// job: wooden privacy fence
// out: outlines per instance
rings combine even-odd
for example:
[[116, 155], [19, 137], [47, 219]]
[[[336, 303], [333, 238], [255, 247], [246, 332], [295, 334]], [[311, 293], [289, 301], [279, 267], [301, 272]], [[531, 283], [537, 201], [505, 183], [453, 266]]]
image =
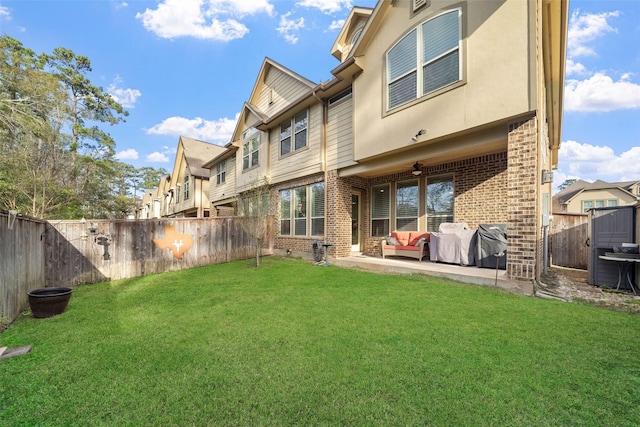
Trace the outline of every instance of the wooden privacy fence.
[[[255, 246], [251, 237], [242, 226], [242, 222], [250, 222], [256, 219], [239, 217], [219, 218], [200, 218], [110, 221], [106, 220], [71, 221], [51, 221], [47, 222], [17, 219], [9, 231], [6, 214], [0, 218], [0, 323], [13, 320], [28, 306], [27, 291], [44, 287], [71, 286], [110, 280], [122, 279], [255, 257]], [[273, 235], [269, 226], [273, 222], [271, 218], [262, 218], [266, 232], [262, 253], [271, 254], [273, 246]]]
[[550, 233], [551, 258], [552, 264], [558, 266], [587, 270], [589, 257], [589, 248], [586, 244], [588, 237], [588, 224], [589, 218], [587, 214], [554, 214]]
[[44, 286], [45, 280], [45, 266], [44, 247], [41, 237], [45, 230], [45, 222], [17, 217], [10, 227], [9, 217], [5, 214], [0, 214], [0, 324], [9, 322], [16, 318], [19, 314], [28, 304], [27, 292]]
[[[49, 222], [45, 240], [46, 266], [46, 286], [67, 286], [128, 278], [255, 257], [255, 248], [252, 237], [242, 228], [241, 223], [245, 218], [198, 218], [108, 221], [104, 220]], [[270, 252], [273, 239], [265, 238], [265, 251]], [[262, 218], [269, 225], [269, 219]]]

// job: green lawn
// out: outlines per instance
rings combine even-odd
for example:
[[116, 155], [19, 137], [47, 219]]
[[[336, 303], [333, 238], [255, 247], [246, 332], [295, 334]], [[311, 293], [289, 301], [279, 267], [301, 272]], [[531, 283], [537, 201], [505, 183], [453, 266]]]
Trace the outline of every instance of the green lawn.
[[31, 353], [0, 361], [0, 426], [48, 425], [378, 425], [608, 425], [640, 425], [640, 316], [592, 307], [522, 296], [425, 276], [396, 276], [314, 265], [298, 260], [272, 257], [256, 269], [247, 261], [77, 287], [64, 315], [41, 320], [23, 315], [0, 336], [0, 344], [11, 347], [33, 345]]

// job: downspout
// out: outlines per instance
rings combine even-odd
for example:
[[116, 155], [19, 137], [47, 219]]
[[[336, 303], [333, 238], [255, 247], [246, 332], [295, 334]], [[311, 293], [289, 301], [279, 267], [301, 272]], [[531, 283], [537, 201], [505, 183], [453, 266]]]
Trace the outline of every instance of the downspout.
[[317, 96], [317, 91], [315, 88], [312, 93], [313, 97], [318, 100], [322, 107], [322, 113], [321, 136], [320, 134], [322, 148], [321, 151], [321, 157], [322, 169], [324, 173], [324, 182], [325, 186], [324, 197], [325, 214], [324, 225], [324, 243], [327, 243], [327, 239], [326, 234], [327, 234], [328, 190], [328, 186], [327, 153], [326, 129], [328, 117], [328, 107], [327, 103]]

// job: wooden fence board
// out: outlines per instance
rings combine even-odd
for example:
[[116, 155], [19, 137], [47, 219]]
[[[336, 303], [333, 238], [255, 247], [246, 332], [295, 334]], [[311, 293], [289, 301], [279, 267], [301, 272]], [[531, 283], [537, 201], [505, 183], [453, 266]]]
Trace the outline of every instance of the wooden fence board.
[[28, 304], [27, 292], [44, 286], [45, 280], [45, 259], [44, 244], [40, 237], [45, 229], [45, 222], [17, 217], [10, 230], [8, 224], [8, 216], [0, 213], [0, 322], [13, 321]]
[[589, 252], [589, 248], [585, 243], [588, 238], [588, 215], [578, 214], [554, 214], [550, 234], [551, 258], [552, 264], [558, 266], [587, 270], [588, 266]]

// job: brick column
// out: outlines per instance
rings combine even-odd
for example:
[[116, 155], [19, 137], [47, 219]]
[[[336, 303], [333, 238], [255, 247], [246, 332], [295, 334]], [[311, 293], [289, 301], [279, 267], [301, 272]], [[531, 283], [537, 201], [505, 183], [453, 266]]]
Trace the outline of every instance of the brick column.
[[538, 160], [537, 127], [536, 116], [529, 119], [509, 124], [508, 142], [507, 215], [508, 220], [507, 227], [508, 236], [507, 251], [508, 255], [507, 274], [510, 278], [520, 280], [536, 280], [537, 226], [537, 178]]
[[339, 178], [336, 170], [327, 172], [326, 179], [327, 205], [325, 209], [326, 220], [325, 241], [333, 245], [330, 249], [329, 254], [335, 257], [342, 257], [349, 256], [351, 252], [351, 185], [345, 180]]

